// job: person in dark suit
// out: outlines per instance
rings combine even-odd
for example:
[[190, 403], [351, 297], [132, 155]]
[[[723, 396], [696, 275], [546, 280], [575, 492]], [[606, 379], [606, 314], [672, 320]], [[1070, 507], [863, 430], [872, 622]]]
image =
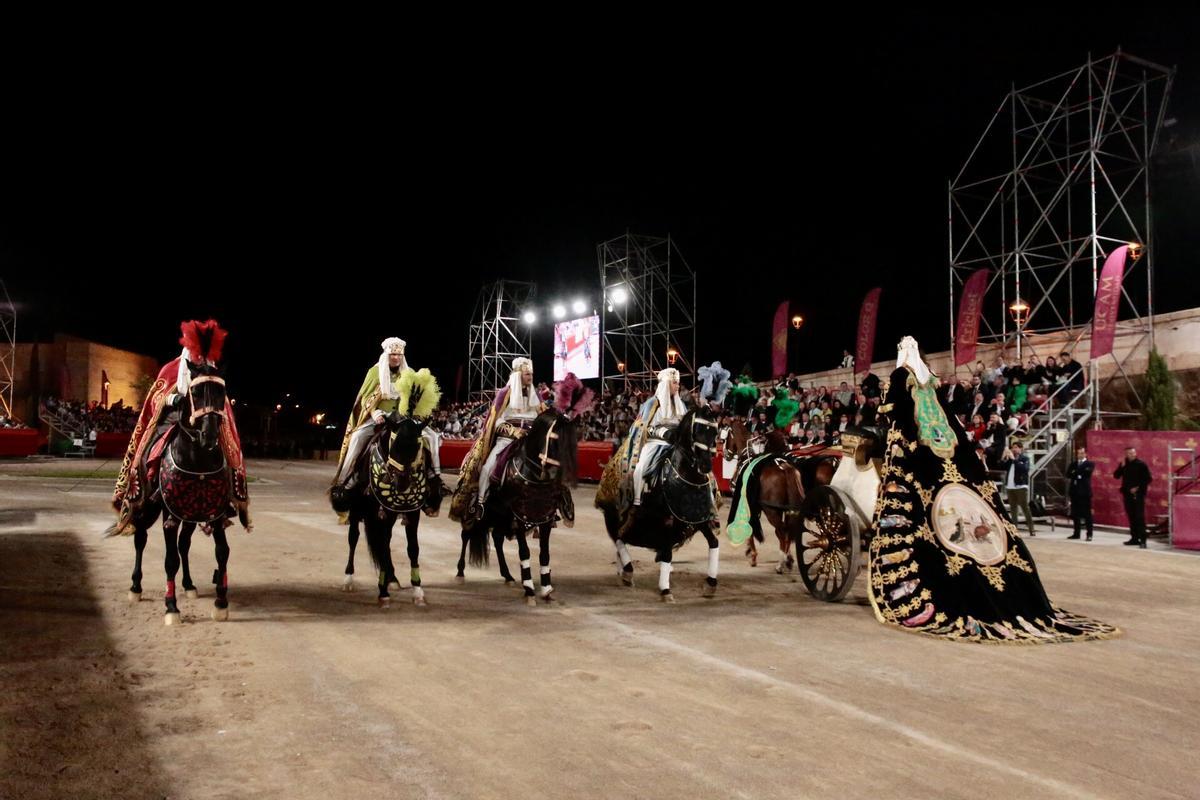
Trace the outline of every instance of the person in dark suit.
[[1069, 465], [1067, 470], [1068, 490], [1071, 506], [1071, 514], [1074, 524], [1074, 533], [1067, 539], [1081, 539], [1081, 525], [1086, 524], [1086, 532], [1087, 541], [1092, 541], [1093, 535], [1092, 496], [1091, 479], [1095, 464], [1087, 459], [1085, 446], [1077, 446], [1075, 453], [1075, 458]]
[[1146, 549], [1145, 506], [1145, 492], [1152, 480], [1148, 466], [1136, 457], [1136, 448], [1128, 447], [1125, 451], [1125, 457], [1114, 472], [1114, 477], [1121, 480], [1121, 491], [1125, 509], [1130, 525], [1130, 539], [1122, 544], [1129, 546], [1136, 545]]

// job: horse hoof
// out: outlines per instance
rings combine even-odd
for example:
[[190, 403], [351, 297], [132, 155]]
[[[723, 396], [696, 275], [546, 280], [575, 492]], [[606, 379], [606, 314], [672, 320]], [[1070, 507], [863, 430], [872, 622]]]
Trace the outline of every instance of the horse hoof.
[[425, 594], [422, 588], [418, 586], [419, 587], [414, 587], [413, 598], [413, 602], [415, 606], [422, 607], [428, 606], [425, 598]]
[[536, 596], [530, 595], [525, 595], [525, 604], [530, 607], [537, 607], [537, 600]]
[[354, 580], [352, 575], [346, 575], [341, 586], [341, 591], [346, 592], [353, 592], [355, 589]]
[[716, 586], [711, 585], [705, 582], [702, 587], [702, 596], [706, 598], [711, 598], [715, 596], [716, 590]]
[[753, 567], [757, 567], [757, 557], [755, 556], [751, 556], [750, 559], [750, 566]]
[[391, 590], [398, 591], [402, 588], [398, 581], [393, 580], [388, 583], [388, 589]]
[[457, 584], [465, 584], [465, 575], [456, 575], [454, 579]]
[[674, 604], [676, 601], [673, 595], [669, 592], [660, 595], [661, 602], [670, 604]]
[[511, 577], [504, 578], [504, 582], [506, 586], [512, 586], [517, 582]]
[[213, 608], [211, 616], [214, 621], [221, 622], [228, 621], [229, 617], [229, 608]]
[[392, 600], [391, 597], [379, 597], [378, 600], [378, 604], [380, 608], [390, 608]]
[[632, 576], [626, 573], [621, 573], [619, 577], [623, 586], [628, 587], [634, 587], [634, 580]]
[[177, 612], [173, 613], [169, 612], [164, 615], [164, 624], [167, 626], [176, 626], [181, 624], [181, 615]]
[[185, 596], [189, 599], [198, 599], [198, 591], [195, 589], [186, 589], [185, 592]]
[[132, 603], [136, 603], [140, 601], [142, 596], [140, 592], [129, 591], [127, 597], [128, 601]]
[[553, 589], [552, 587], [547, 589], [542, 590], [540, 595], [541, 599], [549, 603], [554, 601]]

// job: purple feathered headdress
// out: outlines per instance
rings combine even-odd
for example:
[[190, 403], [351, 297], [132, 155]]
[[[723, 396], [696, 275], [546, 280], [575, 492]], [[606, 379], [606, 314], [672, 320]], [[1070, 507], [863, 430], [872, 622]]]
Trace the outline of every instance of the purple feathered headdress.
[[594, 398], [594, 392], [585, 386], [582, 382], [573, 372], [569, 372], [557, 385], [555, 391], [555, 406], [559, 412], [571, 419], [576, 419], [592, 409]]

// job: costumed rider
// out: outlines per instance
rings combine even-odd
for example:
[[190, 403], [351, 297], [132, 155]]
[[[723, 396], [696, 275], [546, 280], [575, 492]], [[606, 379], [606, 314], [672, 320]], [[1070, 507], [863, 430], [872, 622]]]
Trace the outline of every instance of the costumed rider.
[[665, 368], [657, 374], [658, 382], [655, 395], [644, 402], [641, 408], [630, 437], [630, 456], [634, 465], [632, 480], [633, 497], [631, 514], [637, 514], [636, 509], [641, 506], [647, 475], [653, 475], [667, 449], [673, 440], [678, 425], [687, 412], [685, 405], [679, 394], [680, 374], [676, 368]]
[[[787, 385], [779, 385], [774, 390], [770, 414], [772, 429], [748, 445], [747, 457], [740, 463], [731, 484], [731, 505], [727, 520], [727, 536], [733, 544], [740, 545], [752, 536], [762, 542], [761, 508], [755, 501], [759, 492], [750, 490], [757, 479], [756, 473], [762, 464], [771, 462], [788, 451], [786, 431], [800, 411], [800, 402], [791, 399]], [[734, 410], [742, 418], [754, 404], [759, 391], [750, 383], [753, 393], [743, 390], [739, 396], [738, 391], [744, 384], [734, 389]]]
[[[227, 334], [214, 319], [202, 322], [194, 320], [180, 323], [182, 353], [162, 368], [147, 394], [118, 475], [112, 500], [119, 519], [107, 532], [108, 536], [133, 534], [131, 517], [152, 492], [157, 483], [159, 464], [173, 429], [178, 423], [180, 403], [190, 390], [193, 382], [189, 364], [215, 366], [220, 359]], [[220, 440], [221, 447], [232, 476], [232, 505], [229, 516], [237, 516], [247, 532], [253, 529], [248, 510], [249, 501], [245, 468], [231, 401], [226, 398]]]
[[517, 357], [512, 362], [512, 369], [507, 385], [498, 392], [491, 406], [481, 434], [464, 460], [459, 482], [451, 502], [450, 518], [455, 521], [476, 521], [482, 518], [484, 506], [494, 481], [502, 479], [503, 469], [512, 453], [512, 446], [526, 436], [534, 421], [546, 408], [539, 396], [534, 382], [532, 361], [525, 357]]
[[[344, 492], [351, 487], [355, 478], [357, 460], [388, 414], [396, 411], [400, 397], [399, 380], [402, 373], [408, 366], [405, 356], [406, 341], [391, 336], [381, 343], [381, 353], [376, 364], [368, 369], [356, 398], [348, 420], [340, 453], [338, 469], [333, 488], [335, 492]], [[430, 465], [435, 474], [440, 475], [439, 438], [436, 432], [427, 427], [423, 433], [426, 440], [425, 445], [430, 455]]]

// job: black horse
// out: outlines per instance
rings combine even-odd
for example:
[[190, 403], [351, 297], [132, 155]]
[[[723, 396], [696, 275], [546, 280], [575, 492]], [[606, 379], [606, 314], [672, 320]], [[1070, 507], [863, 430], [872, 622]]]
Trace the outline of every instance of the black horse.
[[675, 429], [673, 440], [645, 475], [646, 484], [641, 506], [634, 519], [629, 520], [630, 508], [623, 507], [619, 499], [621, 492], [606, 491], [606, 483], [619, 480], [618, 459], [614, 458], [608, 467], [595, 503], [603, 512], [607, 531], [614, 544], [620, 566], [620, 577], [624, 585], [633, 586], [633, 563], [626, 546], [644, 547], [654, 550], [660, 567], [659, 590], [663, 602], [674, 602], [670, 586], [673, 551], [687, 543], [697, 531], [704, 536], [709, 548], [707, 577], [703, 589], [704, 596], [711, 597], [716, 592], [719, 562], [719, 542], [714, 532], [719, 529], [711, 480], [712, 462], [718, 428], [708, 408], [703, 407], [687, 412]]
[[414, 605], [425, 606], [426, 601], [420, 578], [418, 533], [421, 511], [430, 516], [438, 515], [442, 497], [441, 481], [427, 466], [422, 434], [427, 422], [392, 412], [386, 416], [384, 424], [368, 444], [355, 469], [355, 479], [350, 490], [331, 494], [334, 511], [349, 514], [350, 558], [347, 567], [345, 588], [352, 589], [353, 553], [358, 537], [359, 522], [365, 524], [368, 547], [378, 575], [378, 604], [386, 608], [391, 602], [389, 587], [398, 586], [390, 548], [393, 529], [397, 519], [402, 517], [406, 535]]
[[[146, 499], [133, 510], [130, 521], [134, 529], [135, 562], [129, 599], [141, 600], [142, 558], [149, 529], [162, 513], [166, 556], [165, 624], [171, 625], [180, 622], [174, 579], [182, 561], [184, 572], [184, 588], [190, 598], [197, 597], [187, 561], [193, 531], [198, 524], [214, 538], [217, 566], [212, 579], [216, 587], [213, 620], [228, 620], [228, 586], [227, 567], [230, 550], [225, 529], [234, 512], [234, 476], [221, 445], [222, 426], [226, 425], [226, 386], [219, 367], [188, 362], [191, 378], [186, 394], [178, 395], [174, 408], [160, 418], [150, 445], [145, 448], [141, 462], [134, 466], [146, 488]], [[167, 440], [151, 486], [146, 462], [156, 443], [160, 443]]]
[[471, 566], [485, 566], [488, 560], [488, 536], [494, 541], [500, 573], [508, 585], [514, 582], [503, 553], [504, 538], [516, 538], [521, 567], [521, 581], [527, 605], [537, 605], [537, 596], [532, 577], [531, 554], [527, 539], [528, 531], [534, 530], [539, 541], [540, 597], [547, 602], [553, 601], [550, 559], [550, 532], [560, 518], [568, 528], [574, 525], [574, 509], [570, 489], [575, 484], [577, 456], [577, 423], [552, 407], [540, 414], [534, 421], [524, 439], [512, 445], [517, 449], [505, 466], [502, 484], [489, 492], [483, 515], [479, 521], [463, 528], [460, 558], [457, 564], [457, 581], [465, 580], [464, 568], [468, 555]]

